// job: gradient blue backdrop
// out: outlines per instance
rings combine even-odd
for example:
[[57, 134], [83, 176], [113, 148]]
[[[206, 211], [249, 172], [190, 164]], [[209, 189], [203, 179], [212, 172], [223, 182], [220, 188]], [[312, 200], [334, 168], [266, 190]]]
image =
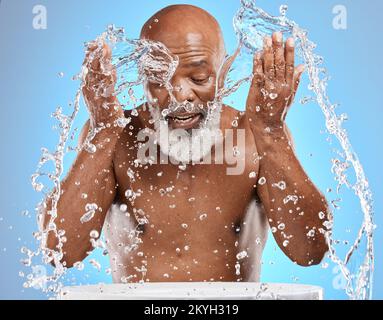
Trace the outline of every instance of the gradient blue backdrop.
[[[53, 120], [50, 115], [58, 105], [66, 106], [74, 96], [78, 84], [70, 78], [79, 71], [83, 57], [83, 42], [90, 40], [102, 32], [107, 24], [113, 23], [118, 26], [124, 26], [131, 37], [136, 38], [142, 25], [149, 16], [162, 7], [179, 2], [167, 0], [115, 1], [97, 0], [68, 1], [2, 0], [0, 4], [0, 72], [1, 153], [0, 162], [0, 298], [6, 299], [47, 298], [39, 290], [22, 288], [23, 279], [17, 274], [22, 270], [20, 249], [23, 245], [34, 246], [32, 232], [36, 230], [33, 208], [42, 196], [33, 191], [29, 182], [30, 176], [35, 170], [42, 145], [52, 149], [57, 142], [57, 132], [52, 130]], [[276, 15], [280, 4], [285, 3], [289, 5], [288, 16], [310, 31], [309, 35], [318, 45], [317, 52], [325, 57], [326, 65], [332, 76], [329, 91], [334, 102], [340, 102], [349, 117], [347, 127], [352, 143], [362, 162], [375, 197], [376, 222], [378, 226], [375, 239], [376, 257], [374, 299], [383, 299], [383, 278], [382, 229], [382, 171], [380, 166], [382, 155], [381, 140], [383, 128], [381, 124], [381, 81], [383, 46], [380, 40], [380, 14], [383, 9], [383, 2], [379, 0], [335, 0], [309, 1], [297, 0], [273, 1], [259, 0], [257, 5]], [[328, 157], [328, 144], [317, 140], [318, 132], [323, 129], [323, 117], [315, 103], [303, 106], [297, 104], [290, 112], [289, 123], [294, 135], [299, 156], [310, 175], [323, 191], [329, 184], [330, 175]], [[337, 287], [337, 272], [331, 264], [326, 270], [319, 266], [307, 269], [295, 266], [279, 252], [272, 238], [268, 243], [264, 257], [262, 281], [308, 283], [320, 285], [325, 288], [327, 299], [346, 299], [344, 292]], [[214, 15], [221, 24], [229, 53], [235, 48], [236, 42], [232, 27], [232, 18], [239, 6], [239, 0], [182, 1], [200, 6]], [[87, 275], [71, 272], [66, 283], [83, 283], [112, 282], [109, 276], [89, 268]], [[348, 29], [340, 31], [332, 28], [332, 8], [339, 3], [345, 5], [348, 11]], [[32, 7], [37, 4], [45, 5], [48, 13], [48, 27], [45, 31], [32, 29]], [[356, 215], [343, 215], [339, 221], [354, 226], [359, 222]], [[83, 107], [78, 118], [78, 125], [85, 121], [87, 114]], [[24, 217], [19, 213], [27, 208], [31, 213], [29, 217]], [[300, 96], [306, 91], [307, 81], [303, 81]], [[107, 266], [107, 259], [98, 253], [97, 257]], [[353, 206], [359, 216], [357, 204], [350, 202], [346, 207]], [[64, 72], [64, 78], [58, 77], [58, 72]], [[70, 156], [65, 165], [70, 164]]]

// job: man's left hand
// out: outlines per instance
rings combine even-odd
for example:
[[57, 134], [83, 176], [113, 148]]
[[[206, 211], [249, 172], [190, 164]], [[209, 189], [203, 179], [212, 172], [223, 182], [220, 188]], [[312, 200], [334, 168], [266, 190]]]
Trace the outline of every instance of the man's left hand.
[[253, 125], [253, 126], [264, 129], [268, 127], [270, 129], [282, 127], [285, 118], [289, 107], [292, 103], [296, 92], [298, 88], [301, 76], [304, 70], [304, 66], [300, 65], [296, 67], [294, 63], [295, 57], [295, 44], [293, 38], [289, 38], [284, 45], [282, 33], [278, 32], [269, 37], [265, 37], [263, 51], [255, 54], [253, 68], [253, 77], [246, 105], [246, 112]]

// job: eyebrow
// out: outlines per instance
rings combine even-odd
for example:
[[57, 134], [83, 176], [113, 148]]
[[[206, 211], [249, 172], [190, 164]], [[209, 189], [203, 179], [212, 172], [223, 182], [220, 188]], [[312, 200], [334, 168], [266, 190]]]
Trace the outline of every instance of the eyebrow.
[[208, 65], [208, 62], [205, 60], [197, 60], [199, 61], [194, 61], [186, 64], [185, 67], [199, 67], [203, 66]]

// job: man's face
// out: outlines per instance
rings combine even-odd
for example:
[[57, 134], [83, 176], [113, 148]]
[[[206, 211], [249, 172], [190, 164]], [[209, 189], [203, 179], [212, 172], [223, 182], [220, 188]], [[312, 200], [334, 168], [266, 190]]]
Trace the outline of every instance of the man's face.
[[[166, 12], [160, 12], [153, 17], [144, 25], [141, 38], [161, 43], [165, 46], [167, 52], [160, 48], [158, 53], [152, 51], [153, 69], [154, 77], [149, 77], [145, 86], [145, 90], [157, 138], [161, 151], [177, 161], [185, 163], [198, 161], [208, 154], [220, 134], [219, 130], [221, 103], [216, 101], [216, 84], [220, 69], [225, 57], [225, 51], [222, 35], [218, 23], [210, 16], [200, 10], [181, 10]], [[178, 61], [177, 68], [168, 72], [162, 69], [163, 62], [173, 62]], [[165, 83], [151, 80], [161, 78], [168, 79]]]
[[216, 87], [216, 79], [223, 59], [223, 55], [217, 52], [215, 42], [207, 40], [199, 34], [194, 34], [190, 33], [184, 41], [178, 38], [177, 34], [165, 44], [173, 57], [179, 61], [178, 66], [173, 76], [167, 86], [149, 80], [146, 85], [146, 93], [150, 98], [151, 101], [156, 101], [154, 107], [160, 110], [170, 129], [184, 129], [186, 130], [200, 128], [202, 124], [208, 121], [208, 102], [215, 101]]

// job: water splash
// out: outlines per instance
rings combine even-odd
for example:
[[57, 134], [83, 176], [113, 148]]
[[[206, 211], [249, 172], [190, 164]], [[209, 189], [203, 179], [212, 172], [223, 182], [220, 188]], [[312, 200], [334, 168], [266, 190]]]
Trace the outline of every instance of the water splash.
[[[50, 152], [47, 148], [42, 148], [42, 155], [39, 161], [36, 172], [31, 176], [31, 182], [34, 190], [42, 193], [44, 198], [36, 207], [39, 231], [33, 234], [40, 246], [34, 251], [23, 247], [22, 254], [28, 256], [21, 261], [26, 267], [30, 267], [37, 263], [34, 259], [40, 258], [45, 265], [52, 263], [55, 265], [52, 275], [38, 275], [34, 273], [24, 274], [25, 280], [24, 287], [28, 288], [35, 287], [37, 283], [45, 283], [41, 287], [44, 292], [58, 294], [62, 286], [61, 281], [67, 271], [66, 264], [61, 262], [63, 255], [63, 245], [66, 240], [64, 230], [58, 230], [55, 221], [57, 217], [57, 207], [61, 194], [61, 182], [64, 170], [64, 158], [69, 151], [79, 151], [80, 147], [66, 149], [72, 135], [71, 129], [80, 108], [80, 99], [83, 86], [84, 88], [88, 64], [84, 63], [81, 72], [72, 79], [80, 82], [73, 104], [73, 112], [69, 115], [64, 115], [62, 107], [58, 107], [52, 115], [58, 121], [59, 135], [59, 141], [54, 151]], [[94, 43], [98, 46], [89, 57], [87, 63], [102, 55], [103, 44], [107, 43], [113, 51], [112, 62], [116, 69], [118, 77], [114, 94], [118, 95], [128, 91], [128, 101], [122, 102], [123, 107], [129, 106], [135, 108], [137, 100], [132, 91], [133, 86], [142, 85], [145, 81], [150, 80], [166, 87], [171, 92], [170, 80], [178, 64], [178, 60], [174, 58], [163, 44], [157, 42], [142, 40], [132, 40], [127, 38], [123, 29], [110, 25], [105, 32], [96, 39]], [[91, 128], [82, 147], [89, 153], [96, 153], [96, 146], [90, 142], [105, 126]], [[82, 224], [91, 220], [96, 213], [98, 205], [94, 203], [88, 203], [85, 208], [85, 212], [80, 220]], [[58, 243], [55, 250], [47, 248], [46, 243], [49, 231], [53, 233]], [[139, 237], [140, 231], [134, 230], [131, 235], [132, 245], [127, 249], [134, 250], [140, 242]], [[108, 96], [105, 87], [102, 83], [93, 88], [97, 95]], [[116, 125], [123, 127], [130, 123], [130, 118], [121, 118], [116, 120]], [[49, 200], [51, 205], [48, 212], [49, 220], [45, 228], [43, 224], [44, 214]], [[100, 240], [91, 239], [93, 246], [104, 248], [104, 243]], [[47, 177], [49, 183], [53, 184], [51, 190], [39, 180]], [[92, 258], [90, 264], [100, 271], [100, 263]], [[144, 217], [139, 216], [140, 225], [147, 223]], [[42, 171], [53, 164], [53, 171], [49, 172]], [[83, 263], [75, 263], [75, 267], [83, 269]], [[85, 43], [86, 52], [90, 43]], [[111, 72], [104, 68], [105, 74]], [[88, 197], [83, 193], [82, 198]], [[123, 96], [120, 101], [125, 101]], [[105, 62], [101, 60], [101, 64]]]
[[[359, 199], [364, 216], [364, 220], [357, 238], [343, 260], [336, 255], [331, 234], [327, 234], [331, 258], [340, 268], [347, 281], [346, 293], [353, 299], [371, 298], [373, 263], [373, 235], [374, 225], [372, 219], [373, 214], [371, 193], [361, 165], [348, 139], [347, 132], [341, 127], [345, 117], [338, 117], [335, 111], [335, 105], [330, 102], [326, 92], [327, 77], [323, 77], [323, 58], [314, 53], [315, 44], [308, 39], [306, 31], [287, 18], [287, 6], [280, 6], [280, 16], [274, 17], [256, 7], [254, 1], [242, 0], [242, 6], [234, 18], [234, 27], [240, 41], [240, 45], [235, 56], [243, 60], [262, 47], [264, 36], [280, 30], [284, 35], [291, 35], [295, 38], [299, 54], [305, 62], [310, 79], [310, 86], [325, 117], [328, 132], [338, 140], [342, 147], [343, 160], [333, 161], [333, 172], [338, 182], [338, 189], [342, 184], [352, 188]], [[31, 177], [33, 187], [37, 192], [41, 192], [52, 202], [47, 229], [42, 226], [43, 211], [46, 207], [46, 202], [42, 201], [37, 207], [37, 213], [40, 229], [34, 236], [41, 243], [36, 252], [23, 247], [22, 253], [28, 256], [23, 262], [27, 266], [31, 266], [34, 259], [40, 257], [45, 264], [54, 262], [55, 266], [52, 275], [37, 276], [31, 273], [26, 278], [25, 287], [32, 287], [39, 283], [50, 284], [42, 286], [46, 292], [58, 293], [62, 286], [61, 281], [67, 270], [66, 266], [61, 261], [63, 256], [62, 247], [66, 240], [65, 233], [57, 229], [55, 222], [57, 215], [57, 204], [61, 196], [60, 183], [63, 173], [63, 165], [66, 152], [65, 147], [70, 139], [71, 128], [80, 108], [80, 96], [87, 70], [85, 64], [82, 70], [74, 79], [82, 82], [74, 100], [72, 113], [68, 116], [64, 115], [61, 108], [57, 109], [53, 115], [59, 124], [59, 141], [54, 152], [49, 152], [47, 148], [42, 148], [42, 155], [36, 173]], [[178, 89], [171, 86], [170, 81], [178, 65], [178, 61], [162, 43], [142, 40], [132, 40], [127, 38], [123, 29], [111, 26], [95, 41], [98, 47], [94, 52], [93, 59], [101, 52], [104, 40], [113, 50], [112, 63], [116, 68], [118, 77], [115, 93], [124, 107], [136, 108], [143, 98], [137, 98], [134, 88], [141, 85], [147, 80], [158, 83], [166, 88], [174, 100], [172, 92]], [[232, 94], [243, 84], [251, 80], [252, 76], [249, 72], [252, 68], [250, 63], [241, 64], [241, 69], [233, 69], [238, 75], [247, 74], [236, 81], [229, 77], [223, 89], [216, 94], [219, 100]], [[367, 250], [364, 261], [355, 276], [349, 269], [348, 261], [359, 247], [363, 236], [367, 239]], [[97, 147], [91, 143], [94, 136], [105, 127], [100, 126], [92, 129], [89, 133], [84, 146], [88, 152], [94, 153]], [[44, 247], [48, 230], [54, 233], [58, 241], [57, 251]], [[131, 232], [132, 245], [125, 248], [129, 251], [138, 249], [140, 232], [136, 229]], [[345, 168], [353, 168], [358, 180], [352, 185], [346, 179]], [[84, 224], [92, 218], [97, 204], [91, 204], [86, 209]], [[134, 214], [141, 224], [149, 223], [145, 215], [135, 210]], [[46, 176], [53, 184], [52, 190], [48, 191], [44, 184], [39, 181]], [[130, 123], [131, 119], [122, 118], [115, 121], [117, 126], [124, 127]], [[101, 240], [92, 238], [94, 247], [104, 248], [105, 246]], [[51, 173], [41, 170], [49, 163], [53, 163], [54, 169]], [[93, 259], [89, 262], [96, 270], [100, 270], [100, 263]], [[107, 94], [101, 84], [97, 92], [101, 95]], [[137, 271], [145, 275], [147, 266], [143, 265]], [[266, 184], [266, 178], [260, 176], [258, 184]], [[85, 266], [79, 262], [74, 266], [82, 270]], [[240, 273], [240, 266], [237, 262], [235, 267], [238, 276]], [[297, 198], [290, 196], [286, 201], [296, 202]], [[201, 214], [200, 219], [204, 220], [207, 216]], [[276, 187], [285, 188], [282, 183]], [[134, 171], [130, 177], [134, 180]], [[287, 240], [283, 246], [289, 245]], [[170, 277], [167, 273], [163, 277]]]
[[[363, 222], [356, 238], [344, 259], [338, 258], [330, 232], [326, 234], [330, 250], [330, 257], [339, 267], [347, 282], [345, 291], [351, 299], [371, 299], [372, 295], [373, 271], [374, 267], [373, 234], [375, 227], [373, 220], [372, 194], [362, 166], [349, 140], [346, 130], [342, 126], [346, 115], [338, 116], [335, 111], [335, 104], [331, 103], [327, 93], [328, 76], [324, 71], [323, 65], [324, 59], [313, 51], [317, 45], [309, 40], [307, 31], [301, 28], [293, 21], [288, 19], [286, 15], [287, 11], [287, 5], [280, 6], [280, 16], [272, 16], [256, 6], [253, 0], [242, 0], [240, 9], [234, 18], [234, 27], [244, 53], [251, 56], [263, 47], [263, 40], [265, 36], [269, 36], [274, 32], [280, 31], [286, 37], [290, 36], [294, 37], [298, 50], [298, 54], [303, 60], [309, 76], [310, 88], [315, 95], [316, 100], [323, 113], [328, 133], [336, 138], [342, 149], [339, 153], [343, 158], [334, 160], [332, 171], [338, 184], [337, 190], [343, 185], [351, 189], [358, 198], [363, 216]], [[351, 257], [359, 247], [363, 238], [366, 240], [366, 252], [362, 263], [354, 275], [350, 270], [348, 263]], [[345, 170], [352, 167], [357, 181], [353, 184], [347, 181]], [[251, 76], [247, 76], [238, 81], [248, 81]]]

